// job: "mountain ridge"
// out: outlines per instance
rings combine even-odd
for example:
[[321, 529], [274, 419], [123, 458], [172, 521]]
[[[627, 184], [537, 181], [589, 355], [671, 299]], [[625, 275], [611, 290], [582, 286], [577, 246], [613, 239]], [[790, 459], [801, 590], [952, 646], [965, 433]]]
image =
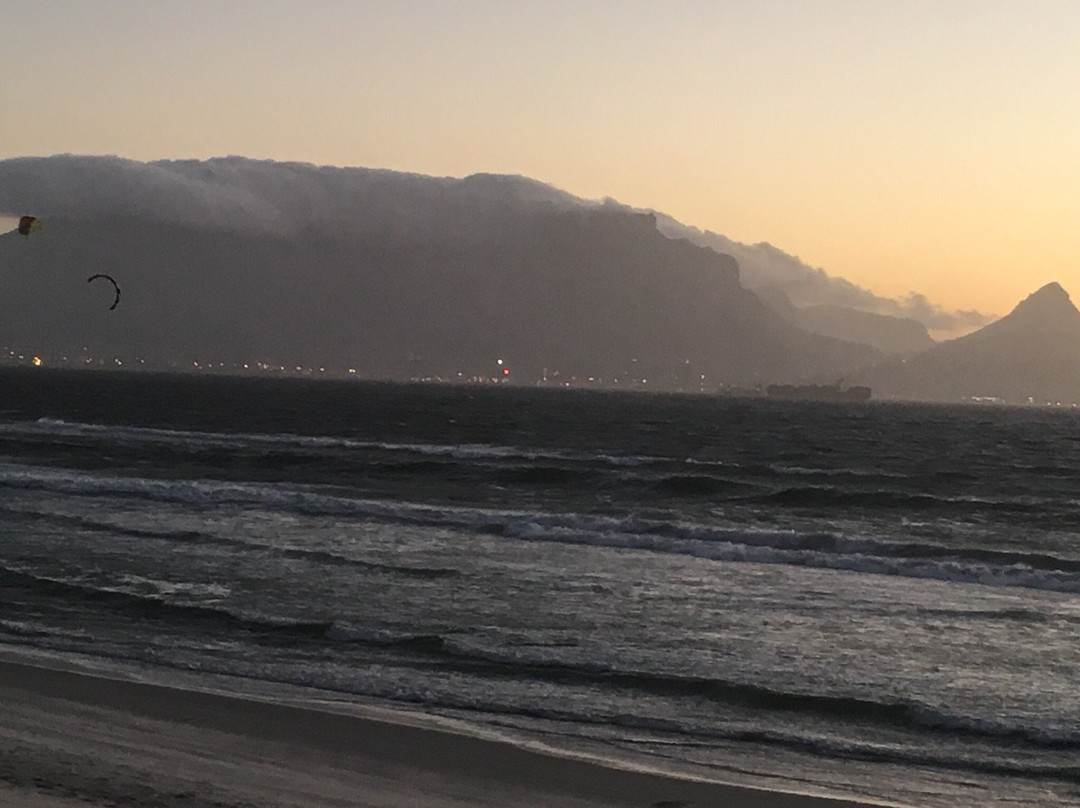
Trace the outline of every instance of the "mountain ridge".
[[911, 357], [891, 360], [853, 375], [853, 383], [872, 385], [876, 397], [939, 401], [992, 400], [1018, 404], [1080, 404], [1080, 313], [1060, 283], [1052, 282], [1041, 287], [1016, 305], [1008, 315], [971, 334], [939, 344]]
[[[208, 361], [319, 368], [371, 378], [483, 378], [510, 370], [509, 381], [523, 383], [557, 379], [662, 389], [719, 390], [727, 386], [834, 378], [880, 357], [873, 349], [807, 334], [782, 320], [739, 284], [737, 263], [729, 256], [660, 234], [653, 216], [600, 205], [595, 208], [538, 208], [525, 215], [497, 207], [487, 228], [452, 216], [439, 227], [414, 233], [368, 229], [362, 235], [236, 232], [127, 216], [50, 219], [42, 238], [0, 237], [0, 259], [5, 263], [0, 342], [56, 352], [86, 349], [96, 356], [133, 355], [156, 366], [188, 368]], [[98, 271], [113, 274], [124, 290], [122, 305], [109, 313], [85, 286], [85, 277]]]
[[777, 285], [801, 305], [830, 304], [895, 316], [914, 316], [930, 328], [949, 329], [959, 324], [985, 324], [986, 317], [947, 312], [918, 296], [905, 301], [891, 301], [811, 266], [769, 244], [744, 245], [711, 232], [685, 225], [659, 212], [632, 208], [609, 199], [599, 201], [580, 198], [541, 181], [517, 175], [482, 173], [456, 178], [360, 167], [338, 167], [227, 156], [201, 160], [162, 160], [145, 163], [116, 156], [66, 155], [0, 159], [0, 209], [17, 215], [31, 211], [46, 218], [81, 218], [92, 200], [95, 215], [135, 217], [221, 230], [249, 229], [260, 234], [310, 232], [335, 236], [366, 231], [418, 231], [450, 226], [466, 234], [470, 217], [580, 208], [601, 208], [656, 215], [658, 229], [669, 238], [679, 238], [735, 257], [740, 263], [743, 285], [753, 290]]

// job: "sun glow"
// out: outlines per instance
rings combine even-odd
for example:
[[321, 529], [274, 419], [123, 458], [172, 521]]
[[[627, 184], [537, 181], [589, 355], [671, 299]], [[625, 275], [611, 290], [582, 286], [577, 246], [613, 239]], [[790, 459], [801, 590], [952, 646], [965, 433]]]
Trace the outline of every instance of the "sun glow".
[[[301, 3], [212, 5], [194, 0], [181, 11], [172, 4], [15, 4], [0, 31], [0, 50], [14, 64], [34, 64], [34, 92], [18, 82], [0, 83], [0, 105], [19, 112], [7, 122], [1, 158], [60, 153], [120, 155], [141, 160], [203, 158], [228, 154], [459, 177], [478, 172], [527, 175], [587, 198], [611, 197], [747, 243], [768, 242], [826, 271], [888, 296], [917, 291], [946, 306], [1003, 313], [1039, 285], [1053, 279], [1080, 293], [1080, 241], [1072, 219], [1080, 204], [1080, 106], [1074, 104], [1080, 73], [1073, 46], [1080, 34], [1080, 6], [1074, 3], [894, 2], [711, 2], [554, 4], [424, 3], [424, 15], [408, 4], [326, 4], [314, 15]], [[115, 5], [127, 8], [119, 26]]]

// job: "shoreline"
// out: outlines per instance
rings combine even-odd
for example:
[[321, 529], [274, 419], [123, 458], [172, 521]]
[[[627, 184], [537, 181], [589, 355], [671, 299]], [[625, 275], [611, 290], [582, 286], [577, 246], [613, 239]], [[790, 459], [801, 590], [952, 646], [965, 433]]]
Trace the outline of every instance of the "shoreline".
[[7, 719], [0, 728], [0, 806], [134, 805], [177, 806], [430, 806], [570, 807], [621, 806], [640, 808], [865, 808], [883, 803], [775, 791], [685, 778], [591, 759], [571, 757], [459, 732], [418, 716], [388, 711], [333, 712], [318, 705], [256, 698], [108, 677], [104, 675], [10, 659], [0, 656], [0, 707]]

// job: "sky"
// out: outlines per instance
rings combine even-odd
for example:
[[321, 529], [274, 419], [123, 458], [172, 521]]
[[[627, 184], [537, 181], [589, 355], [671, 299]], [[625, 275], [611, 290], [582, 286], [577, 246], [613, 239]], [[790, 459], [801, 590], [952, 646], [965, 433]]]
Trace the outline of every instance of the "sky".
[[888, 297], [917, 291], [947, 307], [1003, 314], [1041, 285], [1057, 280], [1080, 301], [1080, 63], [1080, 3], [1069, 0], [903, 0], [388, 0], [235, 0], [225, 3], [196, 0], [0, 0], [0, 59], [7, 69], [0, 87], [0, 158], [65, 153], [118, 155], [140, 160], [242, 156], [454, 176], [485, 172], [527, 175], [588, 199], [613, 198], [746, 243], [768, 242], [805, 261]]

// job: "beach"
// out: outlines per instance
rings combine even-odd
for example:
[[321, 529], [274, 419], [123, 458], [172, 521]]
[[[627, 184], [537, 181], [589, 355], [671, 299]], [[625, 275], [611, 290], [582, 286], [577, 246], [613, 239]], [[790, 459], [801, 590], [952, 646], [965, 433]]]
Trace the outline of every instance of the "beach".
[[10, 661], [0, 663], [0, 807], [43, 808], [78, 806], [356, 806], [454, 808], [468, 806], [519, 806], [523, 808], [607, 806], [771, 808], [857, 808], [870, 803], [774, 792], [687, 779], [590, 760], [574, 759], [449, 730], [421, 716], [330, 712], [316, 707], [168, 687]]

